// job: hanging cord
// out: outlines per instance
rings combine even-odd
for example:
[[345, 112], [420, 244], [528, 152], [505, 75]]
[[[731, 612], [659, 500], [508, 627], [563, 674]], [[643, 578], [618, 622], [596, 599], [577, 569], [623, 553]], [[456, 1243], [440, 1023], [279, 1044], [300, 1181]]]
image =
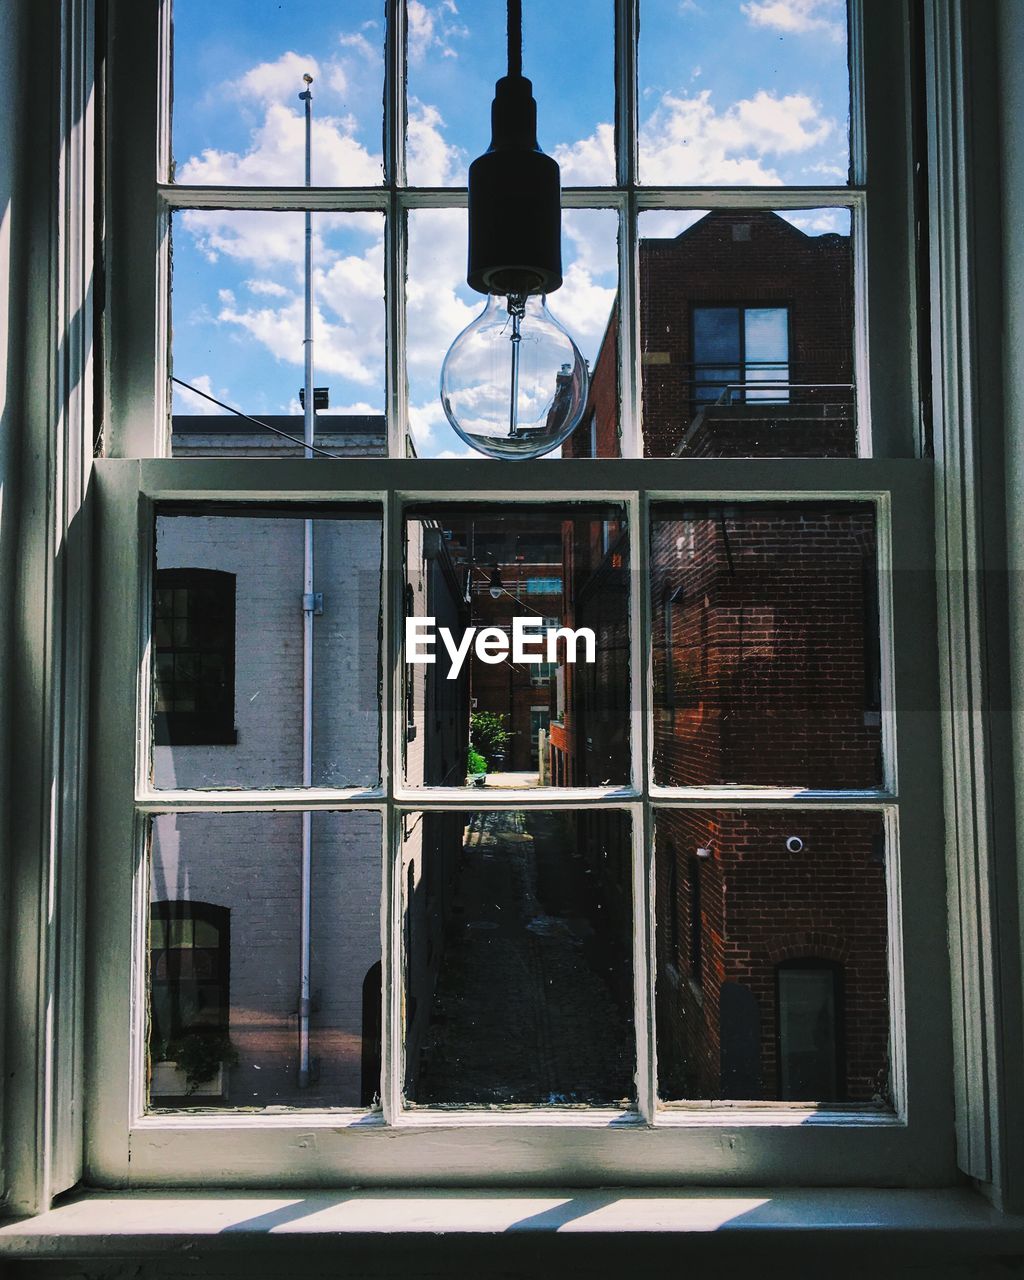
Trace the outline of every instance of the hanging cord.
[[315, 453], [332, 459], [343, 460], [343, 456], [328, 451], [314, 445], [307, 445], [303, 439], [292, 435], [267, 423], [257, 419], [236, 409], [194, 386], [172, 375], [171, 381], [235, 415], [304, 448], [308, 447]]
[[507, 0], [507, 49], [508, 77], [513, 78], [522, 78], [522, 7], [521, 0]]

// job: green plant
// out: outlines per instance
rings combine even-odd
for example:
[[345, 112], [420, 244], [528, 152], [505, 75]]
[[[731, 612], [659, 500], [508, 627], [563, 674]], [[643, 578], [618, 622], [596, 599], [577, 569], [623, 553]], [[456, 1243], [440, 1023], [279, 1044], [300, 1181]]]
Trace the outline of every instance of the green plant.
[[488, 766], [486, 759], [470, 745], [468, 752], [467, 772], [472, 775], [486, 773]]
[[495, 755], [504, 755], [512, 735], [506, 727], [506, 715], [487, 711], [478, 711], [471, 714], [470, 723], [472, 743], [476, 750], [485, 757], [489, 766], [493, 768]]
[[190, 1095], [200, 1086], [213, 1078], [221, 1066], [232, 1067], [238, 1064], [238, 1055], [227, 1032], [222, 1030], [194, 1031], [186, 1033], [169, 1043], [166, 1048], [166, 1057], [174, 1062], [184, 1075], [187, 1087], [186, 1092]]

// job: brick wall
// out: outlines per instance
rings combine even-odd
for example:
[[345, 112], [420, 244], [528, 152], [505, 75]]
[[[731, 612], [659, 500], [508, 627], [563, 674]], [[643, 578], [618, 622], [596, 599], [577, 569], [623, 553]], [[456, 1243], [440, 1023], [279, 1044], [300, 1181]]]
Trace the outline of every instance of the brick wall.
[[[870, 813], [687, 811], [661, 811], [658, 816], [656, 845], [658, 1050], [663, 1097], [721, 1097], [719, 995], [723, 981], [740, 983], [754, 994], [760, 1020], [760, 1098], [778, 1098], [776, 968], [783, 961], [806, 958], [835, 962], [842, 966], [841, 1054], [847, 1102], [868, 1102], [887, 1089], [889, 1031], [886, 886], [881, 817]], [[698, 978], [690, 969], [692, 927], [689, 867], [698, 847], [710, 849], [711, 858], [698, 860], [704, 936], [702, 971]], [[794, 854], [785, 847], [789, 835], [801, 837], [804, 849]], [[674, 911], [676, 947], [671, 945]]]
[[654, 771], [659, 782], [675, 785], [741, 784], [825, 788], [879, 785], [881, 733], [869, 654], [877, 651], [877, 627], [869, 598], [875, 552], [873, 512], [869, 505], [787, 505], [704, 509], [654, 522], [651, 558], [655, 699]]

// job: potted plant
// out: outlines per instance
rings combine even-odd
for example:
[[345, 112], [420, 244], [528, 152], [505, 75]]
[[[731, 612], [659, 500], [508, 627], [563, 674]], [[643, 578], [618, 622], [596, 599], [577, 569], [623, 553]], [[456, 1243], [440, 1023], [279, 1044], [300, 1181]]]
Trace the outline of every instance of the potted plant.
[[150, 1088], [151, 1096], [183, 1096], [222, 1097], [226, 1091], [225, 1071], [238, 1064], [238, 1055], [226, 1030], [214, 1028], [206, 1030], [193, 1029], [161, 1045], [155, 1050]]
[[467, 773], [467, 783], [481, 787], [486, 784], [487, 762], [485, 758], [475, 750], [471, 743], [468, 750]]

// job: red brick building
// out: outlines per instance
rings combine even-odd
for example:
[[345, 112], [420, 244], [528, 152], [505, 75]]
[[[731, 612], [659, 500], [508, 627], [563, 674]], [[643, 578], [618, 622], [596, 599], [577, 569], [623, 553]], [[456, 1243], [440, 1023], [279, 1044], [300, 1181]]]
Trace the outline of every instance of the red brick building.
[[[664, 1099], [735, 1098], [867, 1103], [887, 1098], [888, 1034], [885, 853], [881, 820], [875, 814], [814, 811], [660, 809], [656, 827], [657, 1002], [660, 1091]], [[670, 786], [740, 785], [822, 790], [875, 788], [882, 783], [876, 558], [873, 508], [866, 505], [800, 503], [665, 509], [655, 521], [649, 554], [653, 636], [655, 782]], [[645, 450], [649, 456], [855, 456], [856, 442], [852, 365], [853, 295], [849, 236], [807, 234], [773, 212], [710, 212], [676, 238], [640, 241], [642, 395]], [[614, 358], [617, 335], [613, 319], [594, 367], [588, 412], [564, 452], [577, 456], [614, 456], [619, 452]], [[595, 686], [566, 699], [574, 709], [615, 699], [597, 671]], [[560, 744], [564, 775], [584, 779], [577, 737]], [[611, 549], [592, 549], [595, 576]]]

